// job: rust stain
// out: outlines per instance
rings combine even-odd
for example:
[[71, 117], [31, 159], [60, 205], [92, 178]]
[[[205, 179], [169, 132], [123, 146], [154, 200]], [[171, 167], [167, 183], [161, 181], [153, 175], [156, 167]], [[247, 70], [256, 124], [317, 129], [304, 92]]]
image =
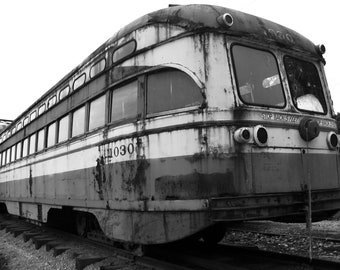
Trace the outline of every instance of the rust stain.
[[96, 182], [98, 186], [98, 190], [95, 189], [99, 196], [100, 200], [104, 200], [104, 197], [103, 186], [106, 182], [106, 178], [105, 169], [104, 165], [105, 165], [104, 159], [105, 158], [101, 157], [97, 159], [97, 164], [95, 169], [93, 173], [94, 174], [95, 184]]
[[33, 184], [32, 170], [31, 166], [30, 168], [29, 183], [29, 191], [31, 198], [33, 194], [32, 188]]

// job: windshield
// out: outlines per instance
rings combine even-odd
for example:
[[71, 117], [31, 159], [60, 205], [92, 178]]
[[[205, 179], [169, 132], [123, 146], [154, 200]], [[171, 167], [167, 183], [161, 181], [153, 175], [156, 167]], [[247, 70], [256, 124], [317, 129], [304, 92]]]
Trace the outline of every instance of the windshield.
[[239, 94], [242, 101], [246, 104], [275, 107], [285, 107], [285, 100], [277, 63], [273, 54], [269, 52], [238, 45], [234, 45], [232, 48], [233, 60], [237, 81]]
[[311, 63], [293, 58], [285, 55], [284, 59], [284, 63], [288, 79], [290, 91], [292, 96], [294, 105], [300, 110], [322, 113], [326, 113], [326, 105], [322, 87], [318, 73], [316, 67]]

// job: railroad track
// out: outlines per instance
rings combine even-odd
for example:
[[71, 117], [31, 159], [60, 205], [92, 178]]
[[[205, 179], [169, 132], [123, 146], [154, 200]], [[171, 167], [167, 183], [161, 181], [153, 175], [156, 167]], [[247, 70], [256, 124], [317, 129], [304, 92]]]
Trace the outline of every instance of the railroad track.
[[[66, 251], [74, 253], [75, 269], [84, 269], [87, 265], [106, 260], [107, 264], [101, 265], [100, 270], [119, 269], [141, 269], [160, 269], [184, 270], [193, 269], [207, 269], [211, 270], [228, 269], [295, 269], [318, 269], [322, 270], [335, 269], [340, 269], [340, 264], [335, 262], [320, 260], [314, 260], [310, 262], [308, 258], [258, 250], [258, 249], [227, 245], [206, 246], [203, 242], [191, 243], [179, 243], [168, 245], [160, 245], [150, 246], [146, 248], [144, 256], [138, 256], [125, 250], [114, 248], [110, 245], [104, 243], [86, 239], [48, 227], [34, 225], [19, 219], [8, 216], [0, 216], [0, 230], [5, 230], [12, 233], [14, 238], [22, 235], [23, 241], [27, 241], [31, 240], [37, 250], [44, 246], [47, 251], [52, 250], [54, 256], [58, 256]], [[84, 243], [98, 247], [99, 252], [95, 253], [90, 252], [86, 249], [79, 253], [79, 243]], [[125, 258], [125, 263], [113, 266], [107, 258], [117, 259], [117, 255]]]

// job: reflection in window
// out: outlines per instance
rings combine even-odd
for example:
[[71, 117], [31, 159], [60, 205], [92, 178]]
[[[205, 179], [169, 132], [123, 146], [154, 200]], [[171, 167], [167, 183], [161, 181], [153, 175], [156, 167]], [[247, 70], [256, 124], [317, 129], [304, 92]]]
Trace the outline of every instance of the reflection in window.
[[326, 112], [326, 105], [322, 87], [318, 73], [316, 67], [311, 63], [300, 60], [290, 57], [286, 56], [284, 59], [284, 63], [288, 79], [290, 89], [294, 104], [298, 109], [303, 110], [317, 112], [322, 113]]
[[197, 106], [201, 105], [203, 102], [203, 97], [201, 93], [200, 89], [190, 76], [185, 73], [181, 71], [175, 70], [166, 70], [148, 76], [147, 85], [147, 113], [155, 113], [188, 107]]
[[21, 142], [18, 142], [16, 146], [16, 159], [20, 159], [21, 157], [21, 149], [22, 151], [21, 146]]
[[56, 141], [56, 123], [52, 123], [54, 124], [49, 125], [47, 131], [47, 147], [50, 147], [54, 145]]
[[28, 142], [29, 138], [26, 138], [23, 143], [22, 157], [26, 157], [28, 154]]
[[45, 132], [45, 130], [43, 129], [41, 129], [38, 133], [37, 147], [37, 151], [40, 151], [44, 149]]
[[11, 162], [14, 162], [15, 160], [16, 149], [15, 148], [16, 146], [15, 145], [11, 147]]
[[47, 105], [43, 104], [39, 107], [38, 112], [39, 116], [40, 115], [44, 113], [46, 109], [46, 106]]
[[66, 97], [69, 93], [70, 87], [68, 86], [66, 87], [59, 92], [59, 100], [61, 100]]
[[57, 99], [55, 95], [48, 100], [48, 104], [47, 107], [50, 108], [56, 104]]
[[134, 52], [135, 52], [136, 48], [136, 42], [135, 40], [131, 40], [120, 47], [113, 52], [113, 57], [112, 55], [113, 63], [114, 63], [126, 57]]
[[11, 150], [9, 147], [6, 152], [7, 152], [6, 157], [6, 164], [9, 164], [10, 162], [10, 156]]
[[29, 155], [35, 153], [36, 145], [36, 134], [34, 134], [30, 136], [29, 152]]
[[6, 151], [3, 151], [2, 156], [1, 165], [4, 166], [6, 165]]
[[134, 81], [117, 89], [113, 90], [112, 99], [112, 112], [111, 121], [115, 121], [129, 118], [133, 118], [137, 116], [137, 81]]
[[247, 47], [236, 45], [232, 47], [233, 58], [239, 93], [241, 100], [245, 103], [255, 105], [261, 105], [275, 107], [283, 107], [285, 104], [285, 100], [276, 60], [273, 54], [268, 52]]
[[73, 90], [75, 90], [82, 86], [85, 82], [86, 78], [86, 76], [83, 72], [83, 74], [76, 78], [73, 84]]
[[23, 125], [26, 126], [29, 122], [29, 118], [27, 117], [25, 117], [23, 121]]
[[105, 103], [106, 97], [105, 95], [95, 100], [90, 103], [90, 109], [89, 126], [89, 130], [102, 126], [105, 124], [105, 110], [106, 106]]
[[82, 107], [74, 112], [73, 114], [72, 129], [72, 137], [83, 134], [85, 131], [85, 106]]
[[37, 115], [36, 111], [33, 111], [30, 116], [30, 121], [33, 121], [36, 117]]
[[67, 114], [66, 116], [62, 118], [59, 122], [58, 142], [62, 142], [68, 139], [69, 129], [69, 117]]
[[90, 70], [90, 77], [92, 78], [96, 76], [96, 75], [100, 73], [105, 69], [106, 61], [105, 59], [101, 59], [101, 60], [93, 65]]

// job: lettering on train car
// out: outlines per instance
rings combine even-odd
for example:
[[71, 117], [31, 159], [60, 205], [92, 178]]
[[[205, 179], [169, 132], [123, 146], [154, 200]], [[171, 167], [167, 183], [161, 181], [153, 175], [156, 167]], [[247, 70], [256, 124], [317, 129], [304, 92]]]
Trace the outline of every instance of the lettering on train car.
[[99, 150], [100, 156], [104, 158], [105, 163], [110, 163], [114, 161], [116, 159], [120, 157], [129, 156], [133, 155], [136, 151], [137, 146], [130, 142], [131, 143], [122, 144], [118, 144], [115, 142], [112, 142], [102, 145], [99, 146]]
[[264, 120], [270, 120], [283, 122], [296, 123], [298, 122], [299, 118], [300, 117], [289, 115], [284, 114], [268, 113], [262, 113], [261, 118]]
[[266, 29], [263, 34], [269, 38], [279, 40], [288, 43], [292, 45], [296, 43], [295, 42], [292, 36], [288, 33], [285, 34], [280, 31], [276, 31], [272, 29]]

